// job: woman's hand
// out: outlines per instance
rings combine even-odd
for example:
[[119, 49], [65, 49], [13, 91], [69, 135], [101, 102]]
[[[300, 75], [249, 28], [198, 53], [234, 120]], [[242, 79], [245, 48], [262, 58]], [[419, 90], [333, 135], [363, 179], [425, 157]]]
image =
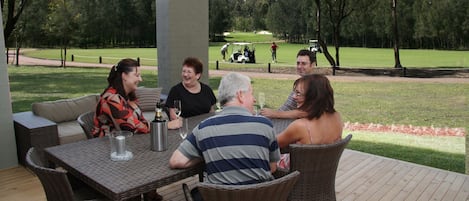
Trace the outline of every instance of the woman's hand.
[[277, 111], [272, 109], [264, 108], [265, 109], [261, 109], [259, 112], [260, 115], [270, 118], [276, 118], [276, 113]]
[[168, 122], [168, 129], [177, 129], [181, 127], [182, 127], [183, 123], [182, 118], [177, 118], [179, 119], [175, 119]]

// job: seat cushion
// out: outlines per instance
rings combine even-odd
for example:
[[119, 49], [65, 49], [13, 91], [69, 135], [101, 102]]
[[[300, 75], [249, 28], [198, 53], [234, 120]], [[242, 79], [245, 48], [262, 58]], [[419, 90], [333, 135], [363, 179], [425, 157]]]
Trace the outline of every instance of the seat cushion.
[[160, 100], [160, 96], [162, 89], [163, 88], [153, 88], [139, 87], [135, 92], [139, 102], [138, 103], [142, 111], [155, 111], [156, 103]]
[[59, 143], [61, 144], [65, 144], [82, 140], [86, 140], [87, 138], [83, 130], [76, 120], [74, 121], [64, 122], [57, 124], [58, 133], [59, 137]]

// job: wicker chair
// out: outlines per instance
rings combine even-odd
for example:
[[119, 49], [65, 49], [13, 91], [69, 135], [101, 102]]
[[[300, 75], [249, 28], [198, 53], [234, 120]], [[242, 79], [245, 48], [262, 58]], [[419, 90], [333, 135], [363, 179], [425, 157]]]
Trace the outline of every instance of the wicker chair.
[[90, 111], [80, 115], [77, 119], [78, 122], [84, 131], [86, 135], [87, 138], [89, 139], [93, 138], [92, 131], [92, 129], [94, 125], [94, 116], [95, 112], [94, 111]]
[[78, 189], [72, 189], [72, 187], [67, 176], [66, 171], [58, 169], [52, 169], [45, 167], [43, 161], [34, 147], [33, 147], [28, 150], [26, 157], [26, 163], [29, 168], [36, 174], [42, 184], [48, 201], [62, 201], [85, 200], [107, 200], [100, 194], [92, 189], [88, 187], [82, 187]]
[[[290, 201], [303, 201], [307, 200], [324, 201], [336, 201], [335, 182], [336, 172], [340, 158], [345, 148], [353, 136], [350, 134], [343, 139], [333, 144], [321, 145], [309, 145], [291, 144], [289, 145], [290, 157], [290, 171], [299, 171], [302, 175], [298, 182], [294, 187], [289, 198]], [[284, 171], [286, 170], [278, 170], [278, 172]]]
[[280, 178], [270, 181], [256, 184], [244, 185], [219, 185], [207, 183], [199, 183], [197, 187], [204, 200], [205, 201], [258, 201], [262, 200], [275, 201], [286, 201], [289, 194], [294, 185], [299, 178], [300, 173], [297, 170]]

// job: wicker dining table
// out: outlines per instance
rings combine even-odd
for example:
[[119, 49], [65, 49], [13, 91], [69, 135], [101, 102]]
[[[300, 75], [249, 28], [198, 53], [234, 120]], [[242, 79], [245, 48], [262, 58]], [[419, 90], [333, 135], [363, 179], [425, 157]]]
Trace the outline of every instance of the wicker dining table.
[[[110, 141], [108, 137], [91, 139], [77, 142], [50, 147], [45, 149], [45, 157], [54, 164], [63, 168], [76, 177], [112, 200], [124, 200], [192, 176], [199, 174], [200, 179], [202, 178], [203, 164], [198, 165], [194, 167], [183, 169], [171, 169], [168, 163], [169, 159], [178, 146], [182, 141], [181, 137], [177, 134], [177, 130], [168, 130], [168, 149], [164, 151], [160, 152], [150, 150], [150, 135], [135, 135], [129, 138], [128, 145], [133, 154], [133, 158], [127, 161], [112, 161], [110, 158]], [[189, 118], [189, 129], [193, 128], [204, 119], [214, 115], [214, 113], [210, 113]], [[277, 133], [285, 128], [292, 120], [276, 120], [272, 120]]]
[[[112, 200], [124, 200], [181, 180], [188, 177], [202, 173], [203, 168], [202, 164], [194, 167], [183, 169], [170, 169], [168, 162], [172, 154], [177, 148], [182, 141], [177, 130], [168, 130], [168, 149], [160, 152], [150, 150], [150, 135], [146, 134], [136, 135], [130, 137], [127, 143], [130, 149], [133, 154], [133, 158], [127, 161], [112, 161], [110, 157], [110, 141], [108, 137], [91, 139], [47, 148], [45, 150], [45, 157], [55, 165], [63, 168], [73, 175]], [[189, 118], [189, 129], [193, 128], [203, 120], [214, 114], [210, 113]]]

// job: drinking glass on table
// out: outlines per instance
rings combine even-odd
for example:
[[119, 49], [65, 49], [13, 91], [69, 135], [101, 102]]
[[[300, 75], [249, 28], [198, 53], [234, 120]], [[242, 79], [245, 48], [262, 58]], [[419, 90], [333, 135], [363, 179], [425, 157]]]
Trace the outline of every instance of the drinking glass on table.
[[[182, 109], [181, 100], [174, 100], [174, 110], [178, 119], [179, 119], [182, 112]], [[181, 136], [184, 140], [187, 135], [187, 119], [183, 119], [186, 120], [184, 121], [182, 127], [179, 128], [179, 135]]]
[[174, 100], [174, 110], [176, 114], [177, 118], [179, 118], [182, 112], [181, 100]]
[[189, 131], [188, 126], [189, 128], [189, 125], [188, 118], [184, 118], [182, 127], [179, 130], [179, 135], [180, 135], [182, 139], [185, 139], [186, 138]]

